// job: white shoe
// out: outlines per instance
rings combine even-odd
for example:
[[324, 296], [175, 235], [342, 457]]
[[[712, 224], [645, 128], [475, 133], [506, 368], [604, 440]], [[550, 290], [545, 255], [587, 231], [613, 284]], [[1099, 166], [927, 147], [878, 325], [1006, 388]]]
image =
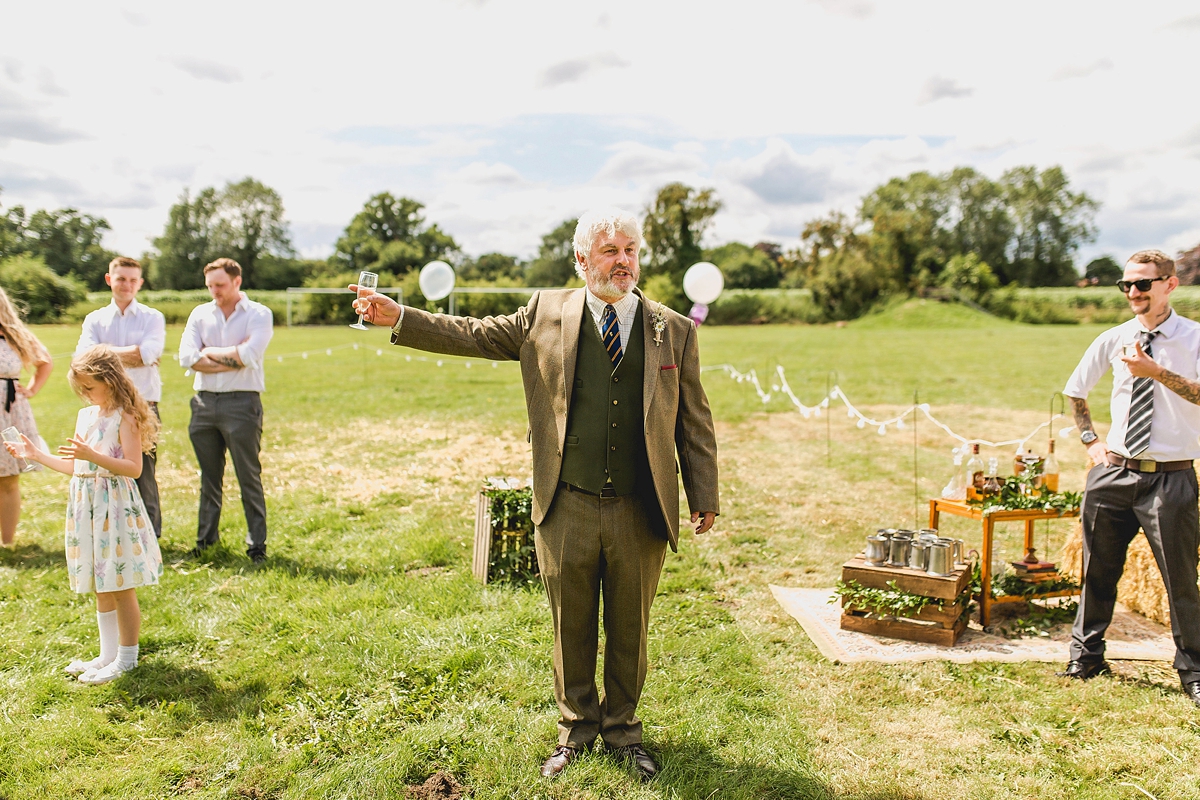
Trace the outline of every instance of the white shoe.
[[122, 666], [119, 661], [115, 661], [107, 665], [98, 669], [90, 669], [79, 676], [78, 680], [84, 684], [93, 685], [97, 685], [107, 683], [113, 681], [121, 675], [133, 669], [135, 665]]
[[99, 663], [99, 657], [88, 661], [84, 661], [79, 659], [74, 660], [65, 667], [65, 672], [70, 675], [75, 676], [81, 675], [90, 670], [96, 670], [105, 665]]

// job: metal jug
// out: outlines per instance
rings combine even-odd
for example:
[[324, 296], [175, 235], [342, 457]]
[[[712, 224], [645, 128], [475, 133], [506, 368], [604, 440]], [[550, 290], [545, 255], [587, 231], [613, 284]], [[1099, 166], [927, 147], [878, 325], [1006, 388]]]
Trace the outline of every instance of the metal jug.
[[902, 535], [903, 532], [899, 532], [890, 539], [889, 558], [887, 562], [887, 566], [894, 567], [903, 567], [907, 565], [912, 542], [911, 537]]
[[927, 569], [930, 546], [927, 542], [918, 540], [911, 543], [908, 561], [908, 568], [925, 571]]
[[865, 559], [866, 563], [875, 566], [881, 566], [886, 562], [890, 554], [890, 543], [891, 537], [877, 532], [866, 537]]
[[952, 574], [955, 569], [953, 561], [953, 549], [950, 543], [939, 541], [932, 544], [929, 549], [927, 572], [932, 575], [945, 576]]

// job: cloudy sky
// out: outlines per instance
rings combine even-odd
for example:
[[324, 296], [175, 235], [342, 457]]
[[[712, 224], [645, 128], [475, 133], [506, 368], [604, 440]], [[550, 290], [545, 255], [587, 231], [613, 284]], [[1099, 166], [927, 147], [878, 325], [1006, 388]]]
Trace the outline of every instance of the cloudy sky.
[[861, 194], [892, 176], [969, 164], [995, 178], [1012, 165], [1065, 166], [1074, 185], [1101, 201], [1100, 237], [1080, 258], [1153, 246], [1182, 250], [1200, 243], [1200, 61], [1200, 8], [1194, 3], [842, 0], [563, 3], [534, 0], [437, 0], [290, 5], [208, 0], [189, 4], [80, 2], [9, 4], [0, 67], [0, 205], [80, 209], [110, 220], [106, 246], [136, 255], [147, 249], [180, 193], [253, 176], [281, 192], [297, 248], [308, 257], [325, 257], [342, 228], [370, 195], [384, 190], [418, 199], [467, 252], [535, 253], [541, 235], [564, 219], [601, 202], [640, 211], [669, 180], [715, 189], [724, 203], [708, 242], [772, 240], [794, 247], [803, 222], [837, 208], [852, 210]]

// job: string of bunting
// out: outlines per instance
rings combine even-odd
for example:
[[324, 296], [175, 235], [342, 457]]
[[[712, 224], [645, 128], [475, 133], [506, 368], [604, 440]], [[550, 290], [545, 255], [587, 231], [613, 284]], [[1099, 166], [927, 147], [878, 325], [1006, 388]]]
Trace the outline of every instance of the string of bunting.
[[[743, 373], [728, 363], [703, 367], [701, 371], [721, 371], [739, 383], [750, 383], [764, 405], [769, 404], [777, 392], [785, 395], [804, 418], [820, 417], [824, 410], [829, 409], [831, 402], [840, 400], [846, 410], [848, 418], [857, 419], [856, 427], [860, 429], [874, 427], [879, 435], [886, 435], [889, 426], [901, 430], [905, 428], [905, 419], [919, 412], [964, 448], [974, 444], [993, 448], [1016, 447], [1017, 451], [1024, 451], [1027, 442], [1065, 415], [1056, 413], [1023, 438], [992, 442], [986, 439], [965, 437], [934, 416], [928, 403], [914, 404], [895, 416], [882, 420], [869, 417], [859, 411], [839, 385], [834, 385], [826, 396], [813, 405], [806, 405], [795, 395], [787, 381], [784, 368], [778, 364], [775, 369], [776, 382], [771, 384], [771, 392], [765, 391], [755, 369]], [[1060, 436], [1067, 436], [1075, 427], [1071, 426], [1060, 430]]]

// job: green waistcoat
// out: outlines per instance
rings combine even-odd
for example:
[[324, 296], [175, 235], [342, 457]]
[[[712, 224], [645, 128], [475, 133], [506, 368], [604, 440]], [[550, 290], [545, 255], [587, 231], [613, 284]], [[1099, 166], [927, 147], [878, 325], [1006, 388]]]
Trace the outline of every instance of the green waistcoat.
[[639, 307], [622, 360], [615, 371], [590, 312], [585, 309], [582, 322], [560, 479], [597, 495], [606, 482], [611, 480], [617, 495], [628, 495], [653, 486], [645, 445], [643, 401], [644, 351], [642, 313]]

